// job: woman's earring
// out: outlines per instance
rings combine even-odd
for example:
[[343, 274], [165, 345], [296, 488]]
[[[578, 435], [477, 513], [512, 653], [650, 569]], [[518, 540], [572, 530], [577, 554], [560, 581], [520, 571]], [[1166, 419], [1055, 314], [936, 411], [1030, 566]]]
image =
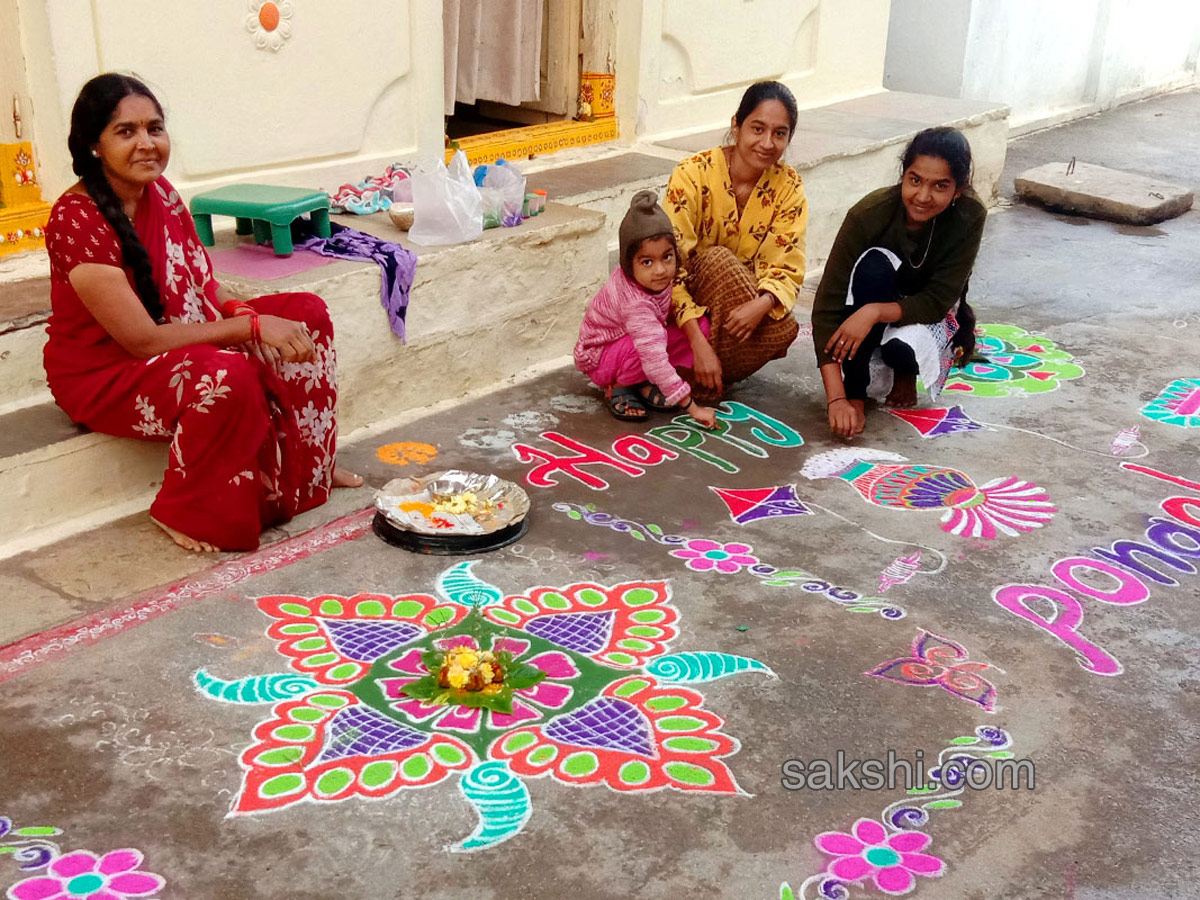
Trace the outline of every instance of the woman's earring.
[[99, 154], [98, 150], [94, 149], [91, 150], [91, 155], [96, 158], [99, 158], [100, 154]]

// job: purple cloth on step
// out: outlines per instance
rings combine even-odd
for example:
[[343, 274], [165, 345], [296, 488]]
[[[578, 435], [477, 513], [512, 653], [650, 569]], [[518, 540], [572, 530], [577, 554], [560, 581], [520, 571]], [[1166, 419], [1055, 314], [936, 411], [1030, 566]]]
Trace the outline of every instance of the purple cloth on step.
[[333, 222], [330, 238], [311, 237], [295, 245], [299, 248], [340, 259], [373, 261], [382, 268], [381, 302], [387, 313], [391, 329], [402, 341], [406, 341], [405, 318], [411, 288], [414, 280], [417, 256], [400, 245]]

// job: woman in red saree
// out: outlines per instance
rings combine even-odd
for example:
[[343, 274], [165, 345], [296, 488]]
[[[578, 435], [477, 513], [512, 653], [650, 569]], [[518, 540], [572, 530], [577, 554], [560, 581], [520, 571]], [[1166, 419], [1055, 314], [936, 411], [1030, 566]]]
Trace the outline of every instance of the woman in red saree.
[[112, 73], [98, 76], [84, 85], [73, 109], [69, 142], [74, 170], [81, 179], [56, 201], [45, 233], [51, 266], [52, 311], [43, 361], [54, 398], [73, 420], [101, 433], [170, 442], [169, 464], [149, 514], [178, 544], [194, 551], [257, 549], [262, 529], [326, 502], [331, 486], [359, 486], [363, 479], [335, 466], [336, 365], [331, 324], [324, 303], [314, 294], [276, 294], [243, 303], [226, 294], [213, 277], [210, 260], [177, 193], [162, 175], [171, 151], [160, 104], [140, 80]]

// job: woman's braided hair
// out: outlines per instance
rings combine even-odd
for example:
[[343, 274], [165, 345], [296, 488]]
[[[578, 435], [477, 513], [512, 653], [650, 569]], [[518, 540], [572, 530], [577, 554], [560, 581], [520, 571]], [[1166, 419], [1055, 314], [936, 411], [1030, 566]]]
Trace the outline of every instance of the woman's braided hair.
[[159, 321], [163, 316], [163, 307], [158, 287], [154, 280], [150, 258], [120, 200], [104, 173], [101, 160], [92, 153], [103, 131], [110, 123], [121, 100], [130, 95], [140, 95], [148, 98], [163, 116], [161, 104], [145, 84], [131, 76], [114, 73], [105, 73], [92, 78], [82, 88], [73, 106], [68, 144], [72, 159], [72, 168], [106, 220], [112, 225], [120, 241], [125, 265], [132, 271], [137, 294], [152, 319]]

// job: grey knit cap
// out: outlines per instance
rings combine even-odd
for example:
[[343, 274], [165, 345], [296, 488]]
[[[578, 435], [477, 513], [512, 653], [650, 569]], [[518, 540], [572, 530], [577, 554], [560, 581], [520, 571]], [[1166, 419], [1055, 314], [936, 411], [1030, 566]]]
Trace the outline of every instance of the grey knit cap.
[[658, 204], [656, 191], [643, 190], [635, 194], [631, 201], [629, 209], [622, 221], [618, 232], [621, 265], [625, 272], [632, 277], [632, 261], [642, 241], [648, 238], [664, 235], [668, 235], [675, 239], [673, 225], [665, 212]]

